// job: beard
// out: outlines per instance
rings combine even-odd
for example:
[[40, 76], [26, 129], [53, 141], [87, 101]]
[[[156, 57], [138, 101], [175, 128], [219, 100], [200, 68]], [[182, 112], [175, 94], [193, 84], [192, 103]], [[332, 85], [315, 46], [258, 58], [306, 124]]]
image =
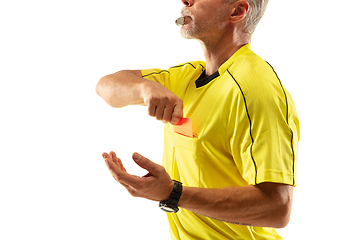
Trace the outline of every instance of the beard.
[[192, 23], [189, 24], [186, 29], [184, 28], [182, 28], [180, 32], [182, 37], [186, 39], [197, 39], [201, 38], [202, 33], [206, 31], [207, 27], [208, 26], [206, 26], [192, 22]]
[[191, 17], [190, 22], [186, 24], [181, 28], [180, 32], [182, 37], [187, 39], [191, 39], [206, 40], [204, 39], [212, 36], [212, 35], [217, 33], [217, 29], [218, 30], [222, 29], [225, 25], [225, 20], [224, 16], [226, 16], [225, 11], [228, 8], [220, 8], [212, 14], [204, 18], [198, 19], [192, 15], [192, 13], [185, 8], [181, 12], [186, 15]]

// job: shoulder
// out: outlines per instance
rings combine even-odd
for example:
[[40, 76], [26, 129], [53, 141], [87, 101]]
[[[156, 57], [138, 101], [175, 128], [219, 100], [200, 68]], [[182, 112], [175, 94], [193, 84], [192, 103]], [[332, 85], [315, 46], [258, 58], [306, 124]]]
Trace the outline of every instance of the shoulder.
[[263, 84], [270, 80], [278, 81], [278, 78], [270, 64], [265, 61], [259, 56], [252, 52], [248, 52], [234, 61], [234, 63], [227, 69], [230, 74], [239, 81], [243, 83], [259, 84]]
[[154, 75], [164, 75], [162, 74], [169, 75], [186, 75], [196, 71], [202, 71], [205, 69], [206, 63], [202, 61], [192, 61], [188, 62], [182, 63], [181, 64], [174, 66], [171, 67], [167, 69], [161, 69], [157, 68], [149, 69], [143, 69], [141, 70], [143, 78], [144, 77], [148, 77]]
[[[290, 110], [289, 107], [289, 103], [292, 102], [290, 95], [283, 86], [277, 74], [270, 64], [252, 52], [249, 53], [240, 57], [227, 69], [227, 73], [230, 77], [234, 88], [237, 88], [239, 104], [245, 104], [248, 115], [253, 119], [257, 116], [257, 120], [278, 117], [287, 119]], [[259, 118], [259, 116], [263, 116], [263, 118]]]
[[168, 71], [169, 73], [180, 74], [190, 74], [194, 72], [202, 71], [205, 69], [206, 63], [202, 61], [193, 61], [189, 62], [186, 62], [169, 68]]
[[201, 67], [205, 69], [206, 63], [203, 61], [189, 61], [191, 62], [186, 62], [172, 67], [169, 69], [180, 69], [189, 68], [198, 69], [196, 68]]
[[229, 74], [235, 85], [245, 95], [250, 98], [267, 101], [274, 97], [276, 95], [283, 93], [282, 85], [276, 73], [270, 64], [251, 51], [246, 54], [240, 57], [227, 69], [227, 73]]
[[206, 63], [202, 61], [190, 61], [192, 62], [187, 62], [179, 64], [180, 65], [173, 66], [167, 69], [161, 69], [157, 68], [149, 69], [141, 69], [143, 77], [146, 76], [157, 74], [165, 73], [169, 74], [172, 73], [187, 72], [191, 72], [196, 70], [200, 68], [202, 70], [204, 70], [206, 65]]

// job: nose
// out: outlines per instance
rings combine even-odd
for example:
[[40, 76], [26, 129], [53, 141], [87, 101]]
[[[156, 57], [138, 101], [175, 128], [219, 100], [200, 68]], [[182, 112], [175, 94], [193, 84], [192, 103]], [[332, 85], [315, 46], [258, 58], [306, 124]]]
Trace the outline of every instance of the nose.
[[194, 3], [194, 0], [181, 0], [183, 4], [187, 7], [191, 7]]

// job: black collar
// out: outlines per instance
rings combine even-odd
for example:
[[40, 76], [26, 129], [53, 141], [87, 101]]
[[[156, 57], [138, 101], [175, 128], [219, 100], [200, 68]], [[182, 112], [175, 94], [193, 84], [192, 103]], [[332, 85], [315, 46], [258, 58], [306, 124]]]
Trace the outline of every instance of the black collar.
[[220, 76], [219, 72], [217, 71], [211, 75], [210, 76], [206, 76], [205, 69], [202, 74], [200, 76], [195, 82], [196, 86], [196, 88], [200, 88], [200, 87], [204, 86], [210, 82], [214, 79]]

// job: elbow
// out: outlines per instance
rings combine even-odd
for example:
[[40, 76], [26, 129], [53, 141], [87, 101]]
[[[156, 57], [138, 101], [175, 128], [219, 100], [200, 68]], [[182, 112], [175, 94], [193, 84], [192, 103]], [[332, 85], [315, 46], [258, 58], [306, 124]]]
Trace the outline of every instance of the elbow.
[[106, 77], [102, 77], [97, 84], [95, 90], [98, 95], [104, 99], [105, 99], [106, 96], [105, 92], [106, 94]]
[[278, 202], [276, 207], [273, 209], [277, 209], [273, 212], [272, 217], [272, 221], [273, 228], [284, 228], [289, 224], [290, 220], [292, 205], [292, 200], [293, 199], [289, 198], [284, 202]]
[[114, 101], [114, 91], [113, 91], [111, 86], [109, 85], [108, 76], [104, 76], [106, 77], [102, 77], [97, 84], [95, 90], [97, 94], [98, 95], [109, 105], [112, 107], [116, 108], [120, 108], [119, 107]]
[[278, 216], [276, 220], [273, 222], [276, 223], [273, 227], [276, 228], [284, 228], [289, 224], [290, 220], [290, 213], [288, 214], [284, 214], [280, 216]]
[[266, 227], [275, 228], [279, 229], [284, 228], [289, 224], [290, 220], [290, 213], [291, 211], [288, 206], [282, 206], [284, 207], [281, 207], [273, 208], [270, 214], [270, 211], [267, 216], [262, 220], [266, 220], [261, 224], [259, 224], [259, 227]]
[[100, 79], [100, 80], [97, 84], [95, 90], [98, 96], [99, 95], [101, 98], [102, 96], [102, 82], [101, 84], [102, 79]]
[[268, 197], [269, 207], [268, 216], [269, 222], [268, 227], [277, 228], [285, 228], [289, 223], [291, 214], [293, 198], [293, 187], [289, 185], [283, 185], [276, 184], [278, 185], [272, 185], [271, 191], [268, 191]]
[[270, 183], [261, 183], [255, 186], [261, 191], [259, 197], [259, 201], [258, 206], [254, 212], [249, 211], [248, 219], [250, 224], [245, 224], [258, 227], [285, 228], [289, 224], [292, 206], [293, 198], [293, 186], [284, 184]]

